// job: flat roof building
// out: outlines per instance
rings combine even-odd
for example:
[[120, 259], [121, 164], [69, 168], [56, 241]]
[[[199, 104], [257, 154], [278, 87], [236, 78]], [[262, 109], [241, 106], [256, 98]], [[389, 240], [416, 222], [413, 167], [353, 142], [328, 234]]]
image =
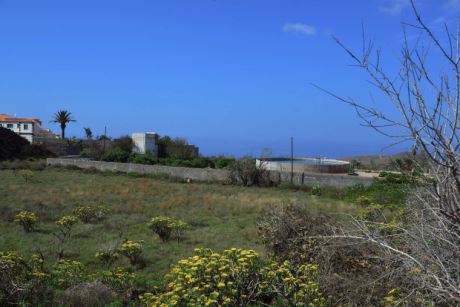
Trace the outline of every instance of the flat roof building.
[[133, 147], [133, 152], [135, 153], [142, 154], [146, 154], [146, 153], [150, 154], [155, 157], [158, 157], [158, 134], [154, 132], [146, 132], [144, 133], [132, 133]]
[[41, 120], [34, 118], [18, 118], [5, 114], [0, 114], [0, 127], [3, 127], [9, 129], [18, 134], [22, 137], [26, 139], [31, 143], [32, 143], [35, 135], [40, 129], [41, 124]]

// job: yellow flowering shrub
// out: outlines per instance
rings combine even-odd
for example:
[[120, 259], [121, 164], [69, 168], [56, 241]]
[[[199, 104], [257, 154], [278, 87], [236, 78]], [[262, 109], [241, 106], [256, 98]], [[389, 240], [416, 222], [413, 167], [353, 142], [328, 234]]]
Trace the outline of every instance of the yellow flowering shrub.
[[168, 306], [172, 305], [189, 306], [241, 306], [260, 303], [269, 304], [278, 301], [298, 306], [323, 306], [326, 302], [319, 289], [319, 284], [316, 280], [317, 267], [313, 265], [305, 265], [296, 269], [287, 262], [281, 264], [271, 261], [264, 261], [255, 251], [232, 248], [220, 254], [207, 249], [196, 249], [194, 256], [179, 261], [165, 277], [166, 288], [158, 294], [146, 293], [139, 298], [146, 306]]
[[120, 254], [116, 252], [116, 250], [109, 249], [107, 250], [101, 250], [96, 252], [95, 257], [108, 268], [112, 266], [114, 262], [118, 259], [119, 255]]
[[164, 216], [158, 216], [151, 219], [147, 224], [150, 229], [159, 236], [162, 241], [167, 241], [173, 236], [179, 240], [184, 230], [187, 228], [188, 224], [181, 220], [176, 220], [172, 218]]
[[62, 259], [53, 265], [51, 273], [53, 278], [54, 283], [58, 288], [65, 289], [71, 286], [79, 283], [83, 281], [85, 277], [84, 275], [83, 266], [80, 261], [68, 260], [64, 260]]
[[14, 251], [8, 251], [4, 252], [0, 252], [0, 305], [19, 305], [26, 300], [31, 305], [37, 305], [37, 303], [45, 303], [49, 297], [50, 290], [48, 285], [49, 275], [44, 271], [40, 261], [41, 257], [33, 255], [30, 262], [26, 260]]
[[139, 241], [136, 241], [126, 240], [118, 246], [118, 252], [123, 255], [127, 257], [130, 261], [131, 265], [136, 265], [140, 263], [142, 259], [141, 256], [142, 250], [142, 246], [144, 242], [143, 240]]
[[135, 274], [121, 267], [105, 271], [101, 271], [90, 277], [90, 279], [102, 282], [104, 284], [109, 287], [113, 290], [122, 293], [129, 289], [133, 287], [136, 276]]
[[101, 206], [79, 206], [73, 210], [73, 214], [81, 221], [84, 223], [96, 222], [102, 220], [105, 216], [107, 212], [107, 210], [104, 206], [100, 205]]
[[38, 221], [38, 219], [35, 213], [28, 211], [20, 211], [15, 217], [14, 221], [23, 227], [23, 229], [27, 232], [31, 232], [35, 230], [36, 225]]
[[60, 218], [56, 223], [58, 226], [62, 226], [64, 228], [70, 229], [71, 227], [77, 223], [77, 218], [71, 215], [67, 215]]

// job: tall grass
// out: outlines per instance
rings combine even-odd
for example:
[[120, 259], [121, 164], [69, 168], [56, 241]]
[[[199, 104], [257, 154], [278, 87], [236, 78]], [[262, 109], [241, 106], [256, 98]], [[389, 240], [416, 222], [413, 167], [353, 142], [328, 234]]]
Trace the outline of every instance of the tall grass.
[[[149, 178], [58, 169], [46, 169], [35, 173], [33, 182], [27, 182], [13, 170], [0, 170], [0, 250], [16, 250], [27, 255], [39, 249], [48, 257], [54, 257], [54, 239], [51, 234], [55, 229], [55, 220], [66, 214], [70, 214], [76, 206], [105, 204], [110, 211], [107, 218], [100, 223], [92, 224], [77, 224], [72, 239], [65, 245], [66, 257], [79, 259], [90, 268], [99, 268], [94, 255], [97, 250], [114, 244], [124, 238], [136, 240], [145, 240], [145, 257], [148, 265], [141, 271], [136, 273], [145, 279], [156, 283], [173, 263], [192, 254], [195, 247], [208, 247], [218, 251], [232, 247], [255, 249], [264, 256], [264, 250], [258, 239], [256, 223], [262, 212], [270, 206], [294, 203], [306, 207], [312, 214], [325, 213], [351, 213], [355, 207], [343, 201], [320, 198], [300, 190], [264, 188], [246, 188], [235, 186], [215, 184], [189, 184]], [[191, 228], [186, 232], [184, 241], [163, 243], [145, 226], [148, 219], [158, 215], [164, 215], [183, 220], [190, 224]], [[27, 234], [13, 223], [14, 215], [21, 210], [28, 210], [36, 213], [39, 219], [38, 232]]]

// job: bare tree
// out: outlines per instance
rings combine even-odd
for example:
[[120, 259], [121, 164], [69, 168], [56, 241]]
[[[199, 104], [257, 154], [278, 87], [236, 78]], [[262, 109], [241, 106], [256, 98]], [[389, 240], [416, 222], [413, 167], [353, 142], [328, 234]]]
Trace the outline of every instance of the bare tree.
[[[407, 204], [407, 223], [398, 227], [397, 232], [385, 233], [370, 220], [353, 219], [358, 233], [335, 234], [335, 238], [363, 241], [374, 244], [392, 255], [400, 264], [394, 274], [408, 281], [405, 299], [416, 293], [421, 294], [430, 303], [460, 304], [460, 174], [459, 153], [460, 53], [459, 28], [452, 32], [445, 23], [444, 28], [445, 37], [437, 34], [422, 18], [413, 0], [410, 1], [415, 18], [415, 24], [404, 23], [403, 28], [404, 37], [400, 57], [400, 69], [393, 75], [383, 63], [380, 50], [374, 49], [374, 41], [366, 39], [363, 29], [363, 44], [361, 52], [356, 52], [345, 46], [339, 39], [334, 38], [352, 59], [357, 67], [367, 73], [371, 82], [398, 111], [399, 116], [394, 117], [365, 103], [349, 98], [345, 98], [329, 91], [322, 89], [336, 98], [354, 107], [359, 117], [365, 125], [398, 142], [412, 142], [414, 151], [419, 151], [428, 157], [430, 162], [425, 170], [428, 174], [423, 183], [412, 193]], [[417, 40], [410, 39], [408, 31], [417, 31]], [[445, 67], [443, 71], [436, 71], [435, 67]]]

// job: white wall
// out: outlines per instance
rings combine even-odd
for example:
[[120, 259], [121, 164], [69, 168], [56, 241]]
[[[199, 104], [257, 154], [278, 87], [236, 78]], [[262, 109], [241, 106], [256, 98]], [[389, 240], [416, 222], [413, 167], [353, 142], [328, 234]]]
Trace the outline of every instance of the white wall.
[[133, 152], [141, 154], [149, 153], [156, 157], [158, 156], [158, 146], [157, 142], [158, 138], [158, 134], [154, 133], [134, 133], [132, 134], [133, 146]]
[[35, 127], [36, 124], [34, 123], [11, 122], [2, 122], [0, 125], [1, 126], [5, 128], [9, 129], [16, 133], [25, 138], [30, 142], [34, 141], [33, 140], [33, 135]]

